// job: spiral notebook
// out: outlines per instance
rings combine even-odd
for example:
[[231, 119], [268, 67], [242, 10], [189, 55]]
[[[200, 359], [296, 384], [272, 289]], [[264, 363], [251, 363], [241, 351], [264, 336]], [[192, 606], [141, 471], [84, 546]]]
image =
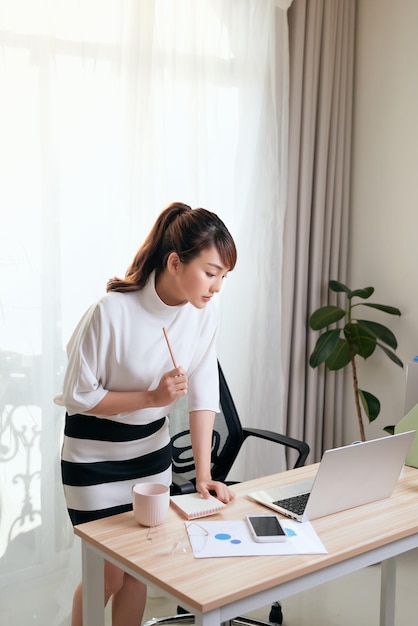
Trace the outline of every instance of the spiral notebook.
[[226, 505], [212, 495], [208, 499], [204, 498], [198, 493], [192, 493], [188, 494], [171, 496], [170, 500], [175, 509], [182, 514], [185, 518], [189, 520], [212, 515], [221, 511]]

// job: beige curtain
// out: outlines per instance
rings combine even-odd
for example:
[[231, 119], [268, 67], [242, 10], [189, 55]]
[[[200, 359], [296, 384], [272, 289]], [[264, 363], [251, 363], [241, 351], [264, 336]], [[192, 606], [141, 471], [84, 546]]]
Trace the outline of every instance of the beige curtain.
[[353, 70], [354, 60], [355, 0], [294, 0], [289, 12], [290, 68], [289, 180], [284, 242], [283, 279], [283, 320], [282, 324], [283, 362], [286, 394], [285, 407], [287, 434], [306, 440], [311, 447], [310, 462], [318, 461], [325, 448], [342, 444], [343, 373], [310, 369], [309, 358], [317, 335], [308, 329], [309, 315], [319, 306], [328, 303], [328, 279], [346, 280], [347, 266]]

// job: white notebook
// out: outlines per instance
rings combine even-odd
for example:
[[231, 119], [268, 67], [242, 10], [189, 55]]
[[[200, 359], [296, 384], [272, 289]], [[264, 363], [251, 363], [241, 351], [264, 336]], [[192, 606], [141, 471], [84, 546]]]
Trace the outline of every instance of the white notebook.
[[170, 500], [173, 505], [185, 518], [190, 520], [215, 514], [223, 509], [226, 505], [212, 495], [208, 499], [204, 498], [198, 493], [190, 493], [192, 494], [187, 494], [171, 496]]

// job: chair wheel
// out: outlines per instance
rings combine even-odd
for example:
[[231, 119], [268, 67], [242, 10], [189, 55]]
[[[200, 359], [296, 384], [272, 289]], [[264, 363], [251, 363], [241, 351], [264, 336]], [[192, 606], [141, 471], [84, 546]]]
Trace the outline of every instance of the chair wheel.
[[283, 617], [282, 610], [280, 603], [277, 602], [272, 605], [269, 616], [269, 622], [276, 624], [281, 625], [283, 621]]

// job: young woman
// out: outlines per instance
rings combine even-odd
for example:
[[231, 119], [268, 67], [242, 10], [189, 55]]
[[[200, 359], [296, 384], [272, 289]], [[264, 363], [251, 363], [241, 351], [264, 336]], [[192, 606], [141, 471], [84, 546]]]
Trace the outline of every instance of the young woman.
[[[179, 397], [188, 394], [191, 436], [197, 475], [197, 490], [206, 498], [212, 489], [225, 504], [235, 496], [227, 486], [211, 479], [210, 466], [211, 438], [215, 413], [219, 410], [219, 387], [215, 346], [217, 322], [216, 311], [211, 299], [220, 289], [223, 280], [236, 263], [236, 248], [231, 235], [219, 217], [203, 208], [193, 209], [183, 203], [173, 203], [162, 212], [128, 269], [124, 279], [114, 278], [107, 283], [107, 294], [89, 309], [78, 324], [67, 346], [68, 361], [63, 388], [63, 402], [67, 410], [61, 464], [65, 495], [72, 524], [78, 524], [132, 509], [132, 485], [140, 481], [171, 484], [171, 454], [167, 415]], [[112, 626], [140, 626], [146, 598], [145, 586], [110, 563], [105, 564], [105, 600], [112, 598]], [[75, 593], [73, 603], [72, 626], [82, 625], [82, 593], [80, 584]], [[174, 368], [162, 328], [166, 331], [178, 366]]]

